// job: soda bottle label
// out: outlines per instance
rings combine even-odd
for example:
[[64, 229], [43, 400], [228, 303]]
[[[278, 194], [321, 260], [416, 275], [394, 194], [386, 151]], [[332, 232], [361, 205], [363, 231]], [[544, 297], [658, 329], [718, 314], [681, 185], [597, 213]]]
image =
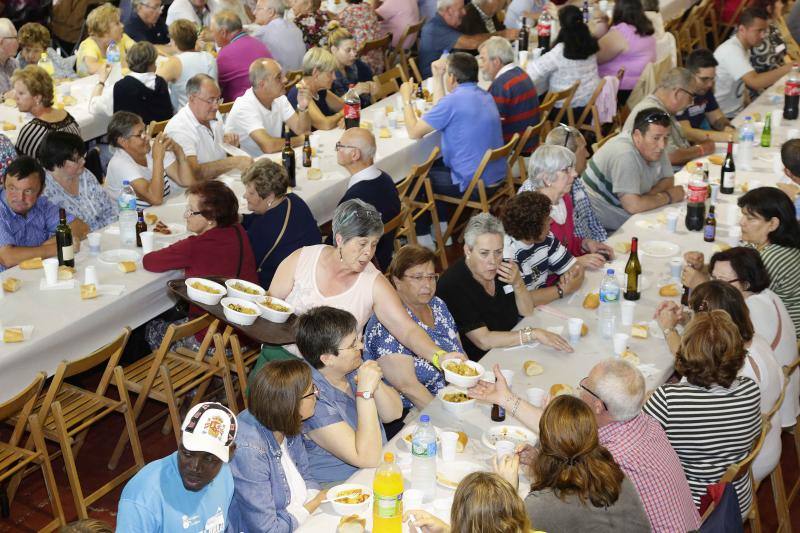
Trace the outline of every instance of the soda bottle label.
[[701, 181], [690, 181], [688, 186], [687, 203], [698, 203], [705, 202], [708, 188], [706, 184]]
[[427, 446], [423, 444], [418, 441], [412, 441], [412, 455], [419, 457], [436, 457], [436, 442], [431, 442], [427, 444]]
[[551, 26], [549, 22], [544, 22], [537, 25], [537, 33], [539, 37], [549, 37], [551, 33]]
[[345, 119], [358, 119], [360, 115], [360, 104], [351, 104], [345, 103], [343, 110]]
[[785, 96], [796, 96], [800, 95], [800, 81], [792, 80], [787, 80], [785, 87]]
[[402, 493], [397, 495], [385, 495], [375, 492], [375, 513], [377, 517], [389, 519], [399, 517], [401, 513]]

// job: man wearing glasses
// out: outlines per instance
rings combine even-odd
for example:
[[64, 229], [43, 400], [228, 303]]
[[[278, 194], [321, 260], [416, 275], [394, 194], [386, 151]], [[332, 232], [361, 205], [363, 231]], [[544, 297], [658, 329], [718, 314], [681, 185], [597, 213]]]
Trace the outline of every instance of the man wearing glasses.
[[692, 142], [699, 142], [710, 139], [715, 142], [727, 142], [731, 134], [735, 135], [736, 131], [720, 109], [713, 92], [716, 75], [716, 68], [718, 63], [709, 49], [696, 49], [686, 58], [686, 68], [694, 75], [694, 90], [695, 96], [693, 104], [677, 117], [685, 136]]
[[135, 41], [148, 41], [155, 45], [165, 45], [169, 43], [168, 29], [165, 23], [161, 18], [163, 7], [161, 0], [133, 0], [133, 9], [130, 15], [124, 23], [125, 33]]
[[676, 117], [691, 105], [696, 95], [692, 91], [694, 84], [694, 77], [689, 70], [682, 68], [674, 68], [664, 75], [654, 93], [646, 96], [633, 108], [624, 125], [623, 131], [630, 132], [633, 127], [634, 119], [641, 109], [652, 108], [660, 109], [668, 114], [671, 122], [668, 144], [666, 149], [667, 155], [675, 170], [679, 170], [687, 162], [714, 152], [715, 146], [713, 140], [705, 139], [696, 143], [690, 142], [683, 133]]
[[605, 229], [609, 231], [616, 231], [633, 214], [651, 210], [684, 200], [684, 188], [674, 184], [674, 173], [666, 151], [673, 119], [661, 109], [653, 107], [641, 110], [635, 115], [631, 131], [621, 133], [601, 147], [590, 160], [582, 178], [593, 207]]
[[19, 64], [15, 58], [19, 47], [17, 37], [17, 32], [12, 22], [6, 18], [0, 18], [0, 94], [5, 95], [12, 89], [10, 79], [14, 71], [19, 68]]

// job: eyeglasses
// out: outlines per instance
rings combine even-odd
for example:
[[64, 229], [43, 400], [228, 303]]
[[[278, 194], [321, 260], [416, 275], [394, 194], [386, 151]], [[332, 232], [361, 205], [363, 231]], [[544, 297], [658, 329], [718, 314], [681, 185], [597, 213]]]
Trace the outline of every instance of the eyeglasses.
[[580, 389], [581, 388], [601, 402], [602, 405], [605, 410], [609, 410], [608, 409], [604, 401], [595, 393], [587, 387], [584, 385], [584, 381], [588, 378], [583, 378], [579, 384]]
[[335, 150], [338, 152], [340, 149], [345, 148], [355, 149], [360, 150], [360, 148], [350, 145], [345, 145], [340, 142], [336, 142], [335, 146]]
[[203, 211], [192, 211], [188, 206], [184, 212], [184, 218], [188, 218], [192, 216], [201, 215]]
[[146, 129], [143, 129], [141, 132], [137, 133], [132, 133], [132, 134], [128, 136], [128, 138], [132, 138], [137, 137], [142, 138], [140, 139], [145, 140], [148, 138], [148, 134]]
[[357, 351], [362, 349], [363, 345], [360, 345], [361, 339], [362, 338], [356, 337], [352, 345], [348, 347], [344, 348], [338, 348], [337, 350], [337, 354], [335, 355], [338, 355], [343, 352], [350, 351]]
[[197, 95], [192, 95], [196, 98], [204, 102], [209, 105], [214, 106], [218, 106], [223, 102], [223, 98], [222, 97], [214, 98], [203, 98]]
[[677, 90], [685, 92], [687, 94], [693, 99], [697, 97], [697, 94], [688, 90], [683, 88], [680, 88]]
[[301, 397], [301, 401], [309, 397], [313, 396], [317, 398], [317, 400], [320, 396], [320, 391], [316, 384], [312, 382], [312, 391], [309, 393]]
[[715, 276], [713, 274], [710, 276], [711, 280], [719, 281], [729, 283], [734, 283], [739, 281], [741, 280], [737, 278], [729, 279], [725, 279]]
[[416, 283], [420, 283], [423, 281], [436, 283], [439, 278], [439, 274], [431, 274], [429, 275], [415, 275], [411, 276], [407, 275], [403, 276], [405, 278], [413, 281]]
[[163, 12], [164, 7], [163, 5], [153, 6], [146, 4], [143, 3], [142, 6], [159, 12], [159, 13]]

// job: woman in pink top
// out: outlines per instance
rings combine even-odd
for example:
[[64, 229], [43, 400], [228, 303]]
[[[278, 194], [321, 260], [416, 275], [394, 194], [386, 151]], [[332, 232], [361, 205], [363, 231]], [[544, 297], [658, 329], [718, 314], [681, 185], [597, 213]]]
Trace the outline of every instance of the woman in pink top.
[[640, 0], [619, 0], [615, 3], [611, 28], [599, 41], [600, 50], [597, 54], [600, 77], [614, 76], [621, 67], [625, 68], [624, 76], [620, 84], [618, 95], [618, 105], [622, 105], [626, 102], [646, 65], [656, 60], [656, 44], [653, 25], [644, 12]]
[[418, 356], [435, 364], [448, 358], [466, 358], [462, 353], [447, 353], [439, 348], [419, 325], [411, 319], [394, 288], [372, 263], [377, 244], [383, 234], [383, 225], [380, 213], [371, 205], [356, 199], [340, 203], [335, 212], [331, 224], [336, 246], [318, 245], [304, 247], [289, 255], [279, 266], [269, 288], [269, 294], [293, 304], [296, 315], [301, 314], [314, 307], [325, 305], [346, 310], [354, 315], [358, 323], [358, 331], [362, 332], [373, 312], [391, 334]]
[[[416, 0], [385, 0], [382, 2], [376, 2], [377, 7], [374, 9], [381, 19], [381, 25], [384, 33], [392, 33], [392, 46], [397, 47], [401, 36], [406, 29], [411, 25], [418, 23], [420, 19], [419, 8]], [[404, 46], [410, 46], [413, 41], [413, 37], [408, 37]]]

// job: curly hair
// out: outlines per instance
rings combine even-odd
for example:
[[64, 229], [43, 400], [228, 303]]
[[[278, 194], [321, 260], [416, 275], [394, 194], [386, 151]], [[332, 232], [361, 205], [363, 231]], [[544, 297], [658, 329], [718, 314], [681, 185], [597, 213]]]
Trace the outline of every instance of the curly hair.
[[50, 46], [51, 40], [51, 36], [49, 30], [43, 25], [36, 23], [26, 23], [20, 28], [17, 36], [20, 48], [26, 48], [38, 46], [45, 50]]
[[745, 362], [746, 352], [739, 329], [725, 310], [716, 310], [697, 312], [687, 326], [681, 341], [681, 345], [675, 358], [675, 370], [693, 384], [707, 389], [715, 384], [728, 388], [732, 383]]
[[219, 181], [212, 180], [193, 185], [187, 189], [186, 194], [199, 196], [199, 209], [202, 215], [208, 219], [216, 222], [218, 227], [226, 227], [234, 225], [238, 222], [238, 200], [234, 192], [225, 184]]
[[194, 51], [198, 36], [198, 30], [194, 23], [185, 19], [180, 19], [170, 23], [168, 30], [170, 37], [179, 51]]
[[624, 475], [608, 450], [599, 443], [598, 431], [595, 417], [588, 405], [578, 398], [570, 395], [562, 395], [550, 402], [543, 413], [539, 423], [540, 444], [541, 450], [531, 466], [532, 491], [551, 489], [559, 499], [575, 494], [584, 505], [588, 499], [594, 507], [607, 507], [613, 505], [619, 497]]
[[92, 10], [86, 20], [86, 25], [89, 35], [95, 37], [102, 37], [107, 35], [110, 31], [112, 25], [116, 22], [120, 22], [120, 10], [111, 3], [106, 3]]
[[551, 202], [549, 198], [541, 193], [533, 191], [526, 191], [520, 193], [506, 203], [501, 216], [506, 233], [513, 238], [522, 241], [537, 241], [541, 239], [543, 231], [551, 212]]
[[468, 475], [459, 483], [454, 496], [451, 511], [451, 533], [527, 533], [531, 528], [530, 520], [527, 514], [524, 503], [509, 482], [495, 473], [483, 472], [475, 472]]
[[48, 108], [53, 105], [54, 98], [53, 81], [50, 75], [44, 69], [32, 63], [21, 69], [16, 70], [11, 78], [12, 85], [18, 81], [24, 84], [32, 96], [41, 96], [41, 106]]
[[244, 185], [252, 184], [256, 192], [261, 199], [265, 199], [271, 194], [280, 197], [286, 194], [289, 186], [289, 179], [287, 171], [283, 166], [268, 159], [261, 159], [254, 162], [245, 172], [240, 179]]

